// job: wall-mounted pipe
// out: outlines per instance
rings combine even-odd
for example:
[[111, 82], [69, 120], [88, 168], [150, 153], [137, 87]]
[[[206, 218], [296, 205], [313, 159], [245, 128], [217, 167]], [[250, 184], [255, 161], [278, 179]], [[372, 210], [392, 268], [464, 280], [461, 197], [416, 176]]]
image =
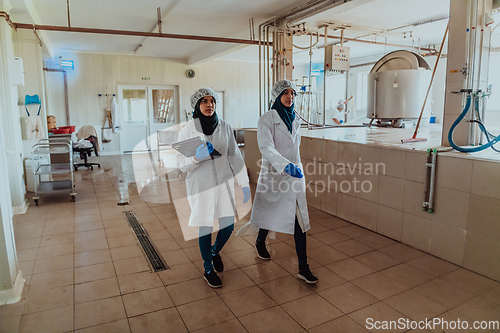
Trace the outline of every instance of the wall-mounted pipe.
[[276, 82], [276, 79], [278, 75], [278, 60], [279, 54], [277, 50], [279, 50], [279, 40], [277, 37], [277, 33], [275, 28], [272, 33], [273, 44], [272, 55], [272, 66], [273, 70], [272, 83]]
[[262, 72], [262, 60], [261, 62], [262, 57], [261, 34], [261, 27], [259, 24], [259, 29], [258, 34], [259, 38], [258, 42], [260, 43], [258, 44], [259, 50], [259, 117], [262, 116], [262, 84], [261, 80]]
[[[267, 51], [267, 59], [266, 57], [267, 65], [267, 81], [268, 79], [267, 86], [267, 98], [265, 101], [266, 112], [269, 108], [268, 105], [270, 97], [271, 82], [270, 65], [269, 67], [270, 59], [270, 46], [269, 31], [271, 27], [267, 25], [266, 39], [267, 47], [266, 45]], [[274, 39], [273, 42], [274, 44]]]
[[[324, 68], [323, 71], [323, 119], [323, 125], [326, 125], [326, 70], [328, 69]], [[328, 25], [325, 25], [324, 30], [325, 30], [324, 39], [324, 47], [326, 50], [327, 43], [328, 43], [327, 38], [327, 33]], [[326, 51], [324, 53], [324, 63], [325, 65], [327, 61], [326, 56]]]
[[[309, 88], [308, 101], [308, 126], [309, 126], [311, 118], [311, 114], [312, 108], [311, 109], [312, 97], [312, 84], [311, 80], [312, 76], [312, 57], [313, 53], [312, 50], [312, 46], [309, 50], [309, 73], [308, 84]], [[312, 33], [310, 36], [310, 45], [312, 45]]]
[[[260, 37], [258, 42], [247, 44], [259, 45], [259, 84], [261, 92], [260, 95], [261, 100], [259, 108], [260, 116], [263, 112], [262, 107], [262, 103], [264, 103], [267, 112], [271, 86], [276, 81], [277, 69], [275, 65], [277, 60], [279, 62], [279, 55], [275, 53], [273, 55], [273, 78], [271, 83], [271, 75], [270, 56], [269, 52], [270, 44], [269, 34], [272, 27], [274, 27], [273, 36], [275, 36], [274, 32], [277, 28], [277, 23], [285, 24], [291, 21], [295, 18], [309, 16], [352, 0], [312, 0], [289, 10], [264, 22], [259, 25], [259, 33]], [[273, 47], [276, 49], [278, 41], [273, 37]], [[266, 58], [263, 63], [261, 58], [263, 55]], [[265, 44], [266, 49], [262, 50], [262, 44]], [[265, 42], [261, 42], [263, 38]]]
[[16, 29], [16, 27], [15, 23], [10, 20], [10, 17], [7, 12], [1, 11], [0, 12], [0, 17], [3, 17], [12, 29]]

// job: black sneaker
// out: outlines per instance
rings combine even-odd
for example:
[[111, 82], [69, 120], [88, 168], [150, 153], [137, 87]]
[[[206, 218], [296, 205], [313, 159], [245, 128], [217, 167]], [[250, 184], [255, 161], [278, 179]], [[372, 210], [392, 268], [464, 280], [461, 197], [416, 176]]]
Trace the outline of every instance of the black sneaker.
[[216, 272], [219, 273], [223, 272], [224, 268], [224, 265], [221, 257], [218, 253], [217, 255], [213, 256], [213, 265]]
[[222, 287], [222, 282], [215, 271], [210, 271], [209, 273], [205, 272], [203, 278], [204, 276], [204, 278], [210, 287], [214, 288], [218, 288]]
[[310, 270], [308, 265], [304, 265], [306, 266], [300, 268], [297, 277], [302, 280], [309, 284], [313, 284], [317, 283], [318, 279], [316, 276], [314, 276]]
[[271, 259], [271, 257], [268, 251], [267, 252], [266, 244], [264, 243], [257, 243], [256, 241], [255, 246], [257, 253], [260, 259], [267, 260]]

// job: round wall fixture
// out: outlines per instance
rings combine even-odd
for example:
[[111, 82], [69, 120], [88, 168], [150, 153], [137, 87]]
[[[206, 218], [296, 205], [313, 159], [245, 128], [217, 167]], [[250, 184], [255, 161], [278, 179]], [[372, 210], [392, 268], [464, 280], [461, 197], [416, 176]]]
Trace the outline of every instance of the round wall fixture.
[[186, 70], [185, 74], [187, 78], [194, 78], [195, 76], [195, 71], [193, 69], [190, 69]]

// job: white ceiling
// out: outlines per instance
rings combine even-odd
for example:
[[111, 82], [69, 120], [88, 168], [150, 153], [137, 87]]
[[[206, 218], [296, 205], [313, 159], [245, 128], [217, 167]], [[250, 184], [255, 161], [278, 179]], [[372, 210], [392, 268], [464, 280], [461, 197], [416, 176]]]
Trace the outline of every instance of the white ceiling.
[[[218, 37], [250, 39], [249, 19], [254, 18], [256, 38], [258, 26], [263, 21], [287, 11], [308, 1], [300, 0], [152, 0], [70, 0], [71, 26], [77, 27], [151, 32], [158, 22], [156, 8], [160, 7], [163, 14], [163, 33]], [[344, 36], [350, 38], [365, 36], [364, 40], [418, 47], [419, 43], [423, 47], [440, 43], [447, 23], [446, 19], [431, 23], [414, 26], [407, 26], [421, 22], [448, 16], [449, 0], [353, 0], [298, 22], [305, 22], [309, 30], [324, 33], [323, 25], [327, 22], [331, 26], [338, 24], [347, 25]], [[189, 64], [195, 64], [215, 58], [250, 61], [258, 61], [258, 47], [235, 44], [159, 38], [151, 38], [48, 31], [39, 34], [52, 53], [83, 52], [144, 55], [180, 59]], [[9, 0], [13, 7], [10, 14], [15, 23], [32, 23], [59, 26], [68, 26], [66, 0]], [[360, 61], [374, 58], [399, 47], [349, 42], [345, 45], [351, 47], [351, 57]], [[294, 63], [309, 63], [309, 52], [295, 49]], [[309, 37], [294, 37], [294, 44], [305, 46], [309, 44]], [[313, 62], [322, 62], [323, 50], [314, 50]], [[327, 34], [340, 37], [339, 30], [329, 29]], [[325, 43], [321, 39], [317, 46], [321, 48]]]

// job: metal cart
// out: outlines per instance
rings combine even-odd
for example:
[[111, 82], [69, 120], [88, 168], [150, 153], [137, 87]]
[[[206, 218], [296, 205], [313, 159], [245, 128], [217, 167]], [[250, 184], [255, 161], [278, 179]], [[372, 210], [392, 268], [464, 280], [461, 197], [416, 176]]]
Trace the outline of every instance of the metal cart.
[[158, 161], [160, 165], [163, 165], [163, 161], [161, 157], [161, 151], [166, 149], [163, 149], [164, 147], [169, 148], [171, 148], [173, 143], [177, 142], [178, 137], [178, 133], [177, 131], [169, 130], [160, 130], [162, 131], [157, 131], [157, 147]]
[[[36, 205], [38, 206], [39, 200], [39, 194], [52, 193], [56, 191], [70, 191], [71, 201], [75, 201], [76, 194], [74, 190], [75, 186], [73, 172], [73, 158], [72, 143], [70, 139], [42, 139], [32, 147], [33, 166], [35, 183], [35, 195], [33, 198]], [[53, 155], [51, 154], [67, 154], [69, 162], [67, 163], [60, 163], [40, 164], [40, 155]], [[49, 175], [49, 180], [42, 181], [42, 175]], [[50, 162], [50, 157], [48, 159]]]

